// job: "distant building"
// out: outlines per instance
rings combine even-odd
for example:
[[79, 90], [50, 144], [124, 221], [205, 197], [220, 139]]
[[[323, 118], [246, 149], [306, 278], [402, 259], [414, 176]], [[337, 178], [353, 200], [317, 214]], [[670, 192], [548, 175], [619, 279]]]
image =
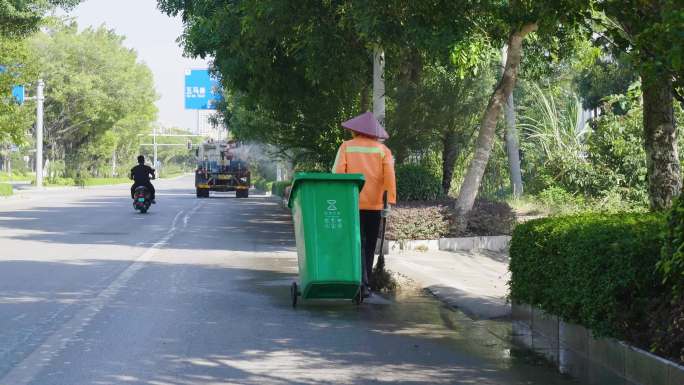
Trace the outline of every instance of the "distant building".
[[212, 139], [217, 140], [225, 139], [226, 135], [226, 130], [222, 125], [215, 126], [212, 122], [212, 118], [216, 116], [217, 112], [214, 110], [197, 110], [197, 124], [195, 130], [195, 134], [205, 136]]

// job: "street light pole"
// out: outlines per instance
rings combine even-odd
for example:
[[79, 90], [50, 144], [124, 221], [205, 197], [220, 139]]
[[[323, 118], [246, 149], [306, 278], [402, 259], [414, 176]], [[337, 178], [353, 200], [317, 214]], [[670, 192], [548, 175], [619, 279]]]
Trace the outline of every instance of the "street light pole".
[[154, 168], [157, 168], [157, 127], [155, 124], [153, 127], [153, 164]]
[[43, 131], [44, 109], [44, 88], [45, 84], [43, 79], [38, 80], [36, 99], [37, 103], [36, 130], [36, 188], [43, 188]]

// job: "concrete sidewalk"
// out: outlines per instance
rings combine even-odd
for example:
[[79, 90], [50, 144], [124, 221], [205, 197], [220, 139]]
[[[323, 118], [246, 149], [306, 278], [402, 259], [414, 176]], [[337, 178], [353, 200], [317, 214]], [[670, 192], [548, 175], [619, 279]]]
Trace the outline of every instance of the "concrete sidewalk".
[[422, 287], [428, 290], [441, 300], [450, 305], [458, 308], [471, 317], [477, 319], [493, 319], [509, 317], [511, 313], [511, 307], [506, 299], [510, 274], [508, 270], [508, 254], [481, 250], [452, 252], [440, 251], [409, 251], [394, 253], [386, 257], [386, 265], [389, 270], [403, 275], [414, 280]]

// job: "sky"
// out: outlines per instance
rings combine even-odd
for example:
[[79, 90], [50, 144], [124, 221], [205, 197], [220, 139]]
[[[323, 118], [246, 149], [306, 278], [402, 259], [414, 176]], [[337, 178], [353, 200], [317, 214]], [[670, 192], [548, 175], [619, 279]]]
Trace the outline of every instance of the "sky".
[[156, 0], [86, 0], [68, 14], [75, 17], [81, 29], [89, 26], [98, 27], [103, 25], [126, 37], [124, 45], [137, 51], [139, 59], [149, 66], [154, 75], [156, 88], [159, 98], [157, 105], [159, 110], [158, 121], [164, 126], [194, 129], [197, 124], [196, 111], [184, 111], [184, 80], [185, 70], [191, 68], [205, 68], [209, 65], [205, 60], [183, 58], [181, 49], [176, 41], [183, 31], [181, 19], [165, 16], [156, 7]]

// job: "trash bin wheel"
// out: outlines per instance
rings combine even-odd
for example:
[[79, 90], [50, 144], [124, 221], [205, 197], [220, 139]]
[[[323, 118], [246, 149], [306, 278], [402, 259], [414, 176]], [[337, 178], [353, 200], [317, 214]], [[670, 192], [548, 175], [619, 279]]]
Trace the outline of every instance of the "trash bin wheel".
[[291, 296], [292, 304], [293, 308], [296, 307], [299, 294], [298, 290], [298, 286], [296, 282], [293, 282], [291, 288]]
[[363, 302], [363, 298], [361, 294], [361, 290], [359, 290], [357, 294], [356, 294], [352, 300], [354, 304], [358, 306]]

